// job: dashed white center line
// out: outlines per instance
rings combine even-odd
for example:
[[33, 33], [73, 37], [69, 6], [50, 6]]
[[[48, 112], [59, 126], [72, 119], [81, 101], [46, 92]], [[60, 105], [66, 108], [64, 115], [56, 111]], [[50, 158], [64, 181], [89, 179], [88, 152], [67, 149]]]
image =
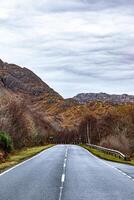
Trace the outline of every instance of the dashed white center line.
[[66, 151], [63, 165], [63, 171], [61, 179], [61, 184], [60, 189], [59, 200], [63, 199], [62, 198], [63, 191], [64, 185], [66, 174], [66, 165], [68, 153], [68, 149], [66, 149]]
[[63, 168], [66, 168], [66, 163], [64, 163]]
[[65, 174], [62, 174], [61, 182], [64, 183], [65, 179]]

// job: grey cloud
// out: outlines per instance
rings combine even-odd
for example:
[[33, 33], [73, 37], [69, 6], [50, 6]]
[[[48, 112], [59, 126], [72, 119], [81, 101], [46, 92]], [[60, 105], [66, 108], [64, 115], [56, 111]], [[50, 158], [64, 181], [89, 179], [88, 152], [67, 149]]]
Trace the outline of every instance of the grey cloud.
[[78, 92], [99, 91], [107, 91], [112, 92], [118, 87], [117, 92], [125, 91], [128, 92], [133, 92], [134, 72], [134, 50], [133, 46], [134, 38], [134, 28], [133, 24], [134, 18], [132, 11], [134, 6], [134, 2], [131, 0], [76, 0], [58, 0], [54, 2], [53, 0], [45, 0], [37, 2], [36, 0], [24, 0], [23, 3], [17, 4], [12, 9], [12, 14], [4, 18], [0, 18], [0, 24], [1, 28], [0, 35], [0, 50], [1, 58], [8, 62], [13, 62], [28, 67], [35, 72], [52, 87], [66, 96], [70, 96]]
[[69, 1], [58, 0], [54, 2], [53, 0], [48, 0], [50, 1], [43, 1], [36, 3], [35, 4], [36, 9], [38, 9], [43, 12], [69, 12], [76, 11], [74, 12], [86, 11], [90, 11], [106, 9], [116, 8], [125, 6], [130, 7], [134, 6], [134, 4], [133, 0], [130, 0], [129, 2], [125, 0], [98, 0], [67, 0]]

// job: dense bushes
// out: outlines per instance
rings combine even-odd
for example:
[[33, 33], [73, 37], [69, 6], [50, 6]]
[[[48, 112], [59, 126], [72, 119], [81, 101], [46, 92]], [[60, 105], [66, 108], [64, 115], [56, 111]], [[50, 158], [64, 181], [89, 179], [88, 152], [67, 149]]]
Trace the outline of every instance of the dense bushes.
[[122, 152], [123, 153], [127, 153], [129, 154], [131, 152], [129, 138], [128, 138], [124, 135], [122, 134], [118, 134], [120, 135], [110, 135], [105, 138], [104, 138], [100, 141], [100, 145], [104, 147], [106, 147], [118, 150]]
[[11, 152], [13, 148], [13, 145], [11, 137], [6, 133], [4, 132], [0, 132], [0, 149], [6, 153], [6, 154]]
[[94, 112], [87, 117], [84, 118], [79, 127], [79, 133], [81, 136], [83, 144], [84, 143], [88, 141], [88, 135], [90, 138], [90, 142], [93, 144], [98, 144], [105, 147], [116, 149], [124, 153], [127, 153], [131, 155], [134, 151], [134, 105], [117, 105], [108, 107], [111, 109], [106, 109], [106, 107], [104, 103], [104, 107], [100, 109], [101, 108], [95, 108]]
[[13, 141], [14, 147], [14, 149], [21, 149], [21, 148], [44, 144], [50, 142], [48, 141], [50, 133], [55, 133], [55, 131], [52, 127], [50, 123], [46, 120], [46, 115], [45, 117], [44, 112], [33, 109], [28, 106], [24, 100], [18, 99], [20, 100], [13, 99], [15, 100], [12, 100], [6, 104], [4, 102], [2, 107], [0, 103], [0, 130], [2, 130], [8, 133], [10, 133], [10, 135]]
[[[87, 143], [90, 138], [90, 142], [94, 144], [98, 144], [106, 147], [113, 148], [117, 149], [123, 152], [127, 152], [131, 154], [134, 152], [134, 104], [113, 105], [106, 103], [98, 102], [94, 102], [84, 105], [75, 106], [64, 114], [64, 110], [59, 115], [53, 112], [48, 118], [48, 111], [44, 112], [42, 108], [38, 109], [37, 103], [33, 107], [28, 106], [25, 101], [17, 100], [16, 99], [11, 101], [7, 105], [0, 107], [0, 130], [3, 130], [9, 133], [13, 141], [15, 149], [19, 149], [25, 147], [37, 145], [41, 145], [52, 142], [59, 143]], [[6, 144], [10, 143], [11, 144], [10, 137], [5, 134], [3, 140], [3, 133], [0, 137], [0, 150], [6, 149], [6, 145], [4, 147], [3, 141], [6, 141]], [[6, 151], [10, 151], [10, 146]]]

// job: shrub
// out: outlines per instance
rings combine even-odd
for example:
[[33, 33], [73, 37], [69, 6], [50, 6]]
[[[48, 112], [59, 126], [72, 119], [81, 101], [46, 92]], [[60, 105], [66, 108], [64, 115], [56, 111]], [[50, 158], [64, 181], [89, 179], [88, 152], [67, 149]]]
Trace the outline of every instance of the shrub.
[[0, 132], [0, 149], [1, 149], [6, 153], [10, 153], [12, 151], [13, 147], [12, 139], [11, 138], [8, 134], [4, 132]]
[[102, 139], [100, 143], [100, 145], [105, 147], [110, 148], [121, 151], [123, 153], [130, 153], [130, 149], [129, 138], [128, 138], [123, 134], [119, 134], [117, 135], [110, 135], [105, 138]]

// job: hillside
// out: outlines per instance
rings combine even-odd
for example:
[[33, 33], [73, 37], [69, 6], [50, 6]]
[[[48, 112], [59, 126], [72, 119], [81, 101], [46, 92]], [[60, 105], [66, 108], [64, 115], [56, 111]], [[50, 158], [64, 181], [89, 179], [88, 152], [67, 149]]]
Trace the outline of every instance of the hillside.
[[125, 94], [119, 95], [114, 94], [112, 95], [104, 93], [83, 93], [79, 94], [72, 98], [82, 104], [84, 104], [91, 101], [98, 101], [109, 102], [114, 104], [129, 103], [134, 103], [134, 95], [129, 95]]
[[4, 62], [0, 60], [0, 129], [10, 133], [12, 136], [16, 147], [21, 147], [34, 144], [35, 143], [40, 143], [48, 139], [48, 135], [55, 131], [53, 129], [48, 119], [46, 114], [42, 108], [44, 102], [48, 102], [49, 105], [53, 101], [58, 102], [64, 99], [56, 92], [45, 83], [41, 79], [28, 69], [13, 64], [9, 64]]
[[[33, 72], [26, 68], [21, 67], [14, 64], [9, 64], [4, 62], [0, 59], [0, 123], [0, 129], [10, 133], [12, 136], [16, 147], [20, 147], [27, 146], [35, 144], [33, 143], [49, 142], [50, 136], [54, 135], [58, 140], [62, 140], [62, 134], [66, 131], [78, 130], [78, 126], [81, 118], [81, 110], [79, 113], [79, 103], [72, 99], [64, 99], [55, 91], [51, 88], [45, 83], [37, 76]], [[76, 121], [75, 112], [77, 110], [78, 117]]]
[[102, 93], [98, 94], [81, 94], [73, 98], [67, 99], [63, 99], [60, 94], [59, 94], [51, 88], [30, 70], [13, 64], [6, 63], [0, 60], [0, 130], [8, 132], [13, 139], [15, 148], [19, 148], [53, 142], [58, 143], [87, 143], [87, 126], [88, 126], [90, 138], [92, 143], [101, 145], [121, 150], [132, 154], [134, 151], [134, 111], [133, 96], [125, 95], [110, 95]]
[[23, 68], [14, 64], [10, 64], [6, 63], [1, 60], [0, 61], [0, 84], [1, 88], [2, 86], [7, 89], [9, 89], [14, 92], [31, 95], [35, 96], [39, 96], [44, 94], [48, 94], [54, 96], [56, 96], [61, 99], [62, 97], [45, 83], [37, 76], [31, 71], [25, 67]]

